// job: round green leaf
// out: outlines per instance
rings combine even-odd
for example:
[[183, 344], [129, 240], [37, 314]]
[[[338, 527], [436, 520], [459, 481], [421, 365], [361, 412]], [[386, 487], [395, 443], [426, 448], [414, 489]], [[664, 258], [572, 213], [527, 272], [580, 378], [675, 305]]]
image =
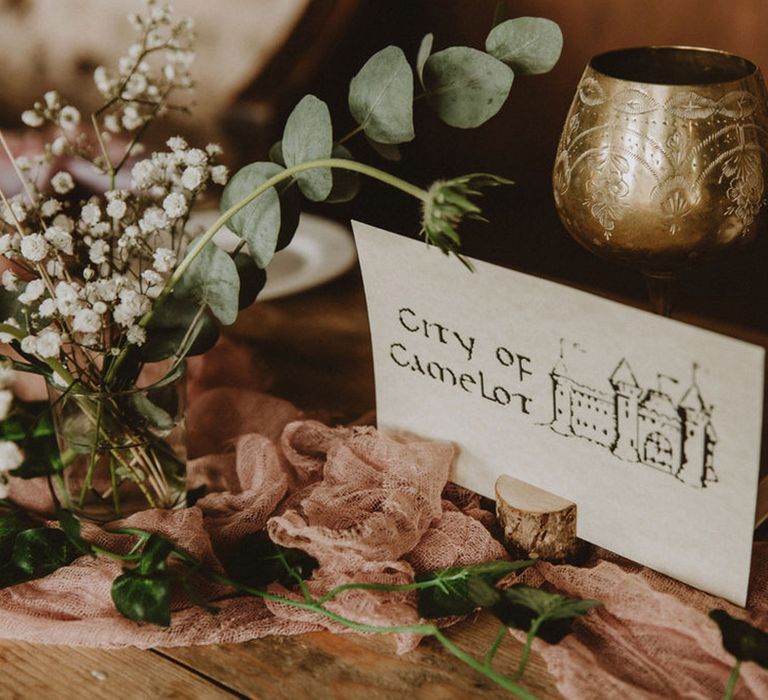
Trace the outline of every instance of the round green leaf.
[[[184, 339], [188, 337], [189, 349], [186, 355], [191, 356], [202, 354], [214, 346], [219, 336], [219, 329], [208, 313], [198, 314], [200, 306], [194, 299], [180, 297], [177, 291], [166, 297], [155, 310], [151, 319], [146, 328], [147, 335], [145, 343], [140, 347], [141, 359], [145, 362], [157, 362], [170, 357], [178, 351]], [[192, 324], [197, 326], [190, 331]]]
[[[357, 194], [360, 188], [360, 177], [358, 173], [352, 171], [340, 169], [333, 169], [333, 188], [329, 196], [326, 201], [330, 203], [339, 203], [352, 200]], [[350, 151], [345, 146], [335, 143], [332, 154], [334, 158], [354, 160]]]
[[501, 61], [481, 51], [467, 47], [451, 47], [429, 56], [424, 66], [424, 82], [432, 105], [441, 119], [450, 126], [461, 128], [473, 128], [482, 124], [497, 113], [505, 101], [510, 91], [514, 75], [513, 71]]
[[166, 572], [161, 572], [148, 575], [143, 575], [136, 571], [129, 571], [116, 578], [112, 585], [111, 596], [118, 611], [127, 618], [139, 622], [148, 622], [167, 627], [171, 622], [170, 607], [170, 581]]
[[563, 42], [562, 32], [557, 24], [551, 20], [537, 17], [521, 17], [502, 22], [493, 28], [486, 39], [486, 51], [509, 66], [518, 74], [539, 74], [549, 72], [558, 61], [562, 50]]
[[410, 141], [414, 138], [413, 115], [413, 77], [411, 69], [402, 50], [395, 46], [388, 46], [372, 56], [350, 82], [348, 100], [350, 112], [365, 134], [377, 142], [390, 144]]
[[[180, 298], [192, 298], [200, 304], [206, 304], [221, 323], [227, 326], [235, 322], [238, 312], [239, 290], [239, 279], [236, 266], [230, 255], [210, 241], [194, 259], [185, 273], [177, 289]], [[199, 238], [189, 243], [191, 248]]]
[[[281, 226], [281, 210], [277, 189], [271, 187], [234, 215], [228, 222], [227, 227], [247, 242], [250, 253], [260, 267], [266, 267], [272, 259], [276, 248]], [[230, 179], [222, 194], [219, 211], [224, 212], [247, 196], [270, 178], [281, 172], [285, 169], [276, 163], [256, 162], [241, 169]]]
[[238, 253], [233, 258], [236, 266], [240, 282], [239, 308], [243, 309], [249, 306], [254, 302], [266, 283], [267, 276], [265, 271], [257, 266], [253, 259], [248, 255], [244, 253]]
[[416, 63], [417, 73], [422, 86], [424, 85], [423, 73], [426, 62], [432, 51], [434, 36], [431, 32], [423, 37], [418, 50]]
[[[329, 158], [332, 152], [333, 142], [331, 119], [327, 104], [313, 95], [307, 95], [300, 101], [286, 121], [282, 142], [282, 151], [287, 168], [310, 161]], [[332, 190], [332, 178], [330, 168], [314, 168], [297, 174], [296, 179], [303, 194], [312, 201], [324, 201]]]
[[399, 147], [395, 144], [385, 144], [379, 143], [367, 137], [365, 138], [373, 150], [386, 160], [395, 161], [400, 161], [402, 157]]

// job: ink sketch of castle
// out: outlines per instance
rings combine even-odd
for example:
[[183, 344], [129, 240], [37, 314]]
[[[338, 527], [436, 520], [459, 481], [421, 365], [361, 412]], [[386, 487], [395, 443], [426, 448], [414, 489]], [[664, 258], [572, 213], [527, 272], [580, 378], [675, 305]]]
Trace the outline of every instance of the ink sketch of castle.
[[458, 449], [449, 480], [492, 498], [497, 477], [507, 474], [576, 503], [578, 537], [742, 605], [748, 588], [760, 464], [765, 356], [764, 348], [538, 278], [473, 260], [474, 272], [421, 243], [357, 223], [354, 227], [368, 306], [375, 374], [377, 423], [381, 429], [452, 442]]

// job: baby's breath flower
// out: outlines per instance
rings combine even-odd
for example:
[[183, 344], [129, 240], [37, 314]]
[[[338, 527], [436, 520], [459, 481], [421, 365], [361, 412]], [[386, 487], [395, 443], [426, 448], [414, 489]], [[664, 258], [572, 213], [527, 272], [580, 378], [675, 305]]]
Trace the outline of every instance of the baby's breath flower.
[[48, 274], [51, 278], [55, 279], [62, 278], [64, 270], [62, 263], [57, 259], [51, 259], [46, 262], [46, 270]]
[[165, 197], [163, 204], [163, 208], [168, 216], [174, 219], [183, 216], [187, 211], [188, 207], [186, 198], [180, 193], [171, 193]]
[[222, 147], [217, 143], [209, 143], [205, 149], [207, 154], [212, 157], [220, 156], [223, 152]]
[[59, 108], [60, 104], [60, 97], [57, 91], [53, 90], [49, 90], [44, 95], [44, 99], [47, 110], [55, 110]]
[[89, 251], [89, 258], [92, 263], [98, 265], [107, 262], [107, 254], [109, 253], [110, 247], [106, 241], [102, 240], [95, 240], [91, 245]]
[[24, 462], [24, 455], [16, 443], [9, 441], [0, 441], [0, 472], [7, 472], [17, 468]]
[[127, 131], [132, 131], [141, 127], [144, 122], [144, 119], [141, 115], [136, 107], [132, 105], [128, 105], [125, 109], [121, 121], [122, 125]]
[[59, 136], [52, 142], [51, 147], [51, 151], [53, 155], [58, 156], [62, 156], [67, 152], [68, 148], [68, 142], [65, 136]]
[[196, 148], [192, 148], [185, 153], [185, 163], [190, 166], [202, 166], [206, 164], [207, 160], [207, 155], [202, 149]]
[[158, 207], [154, 206], [146, 209], [142, 217], [139, 222], [139, 226], [144, 233], [151, 233], [156, 231], [165, 229], [169, 224], [167, 216], [164, 210]]
[[55, 192], [59, 194], [65, 194], [71, 191], [74, 187], [74, 182], [71, 174], [65, 171], [60, 171], [51, 178], [51, 185]]
[[0, 235], [0, 255], [6, 255], [12, 250], [13, 246], [13, 236], [7, 233]]
[[212, 167], [210, 172], [212, 181], [216, 184], [222, 185], [226, 185], [228, 180], [229, 175], [228, 168], [223, 165], [219, 165]]
[[74, 106], [68, 105], [60, 109], [58, 120], [60, 125], [64, 130], [69, 131], [73, 130], [79, 125], [81, 118], [80, 112]]
[[34, 279], [27, 283], [24, 292], [18, 295], [17, 300], [24, 305], [28, 305], [34, 301], [38, 300], [45, 292], [45, 282], [41, 279]]
[[93, 202], [91, 202], [82, 207], [80, 218], [83, 223], [89, 226], [93, 226], [99, 222], [101, 218], [101, 211], [99, 205]]
[[103, 123], [106, 129], [110, 132], [114, 134], [120, 133], [122, 130], [120, 122], [118, 118], [115, 114], [109, 114], [104, 117]]
[[10, 390], [6, 389], [2, 389], [0, 392], [0, 420], [5, 420], [9, 414], [11, 406], [13, 402], [14, 396]]
[[186, 168], [182, 174], [181, 181], [183, 185], [186, 189], [193, 190], [197, 189], [203, 183], [203, 171], [198, 167], [191, 166]]
[[54, 315], [56, 311], [56, 301], [50, 298], [45, 298], [40, 304], [38, 311], [41, 317], [48, 318]]
[[163, 273], [169, 272], [176, 262], [176, 256], [173, 250], [161, 247], [155, 250], [153, 256], [154, 263], [153, 266], [156, 271]]
[[126, 338], [129, 343], [139, 346], [143, 345], [146, 340], [146, 330], [138, 325], [133, 325], [126, 331]]
[[153, 269], [149, 269], [144, 271], [141, 275], [142, 279], [150, 285], [155, 285], [160, 284], [164, 280], [163, 276]]
[[131, 170], [131, 174], [134, 185], [138, 188], [145, 188], [150, 185], [157, 175], [156, 169], [152, 160], [146, 159], [136, 163]]
[[15, 380], [16, 375], [10, 360], [8, 359], [0, 361], [0, 388], [6, 388], [12, 385]]
[[61, 346], [61, 336], [55, 331], [50, 329], [46, 329], [37, 336], [36, 352], [39, 357], [44, 358], [52, 358], [58, 356]]
[[91, 309], [84, 308], [79, 310], [74, 314], [74, 318], [72, 324], [72, 330], [76, 332], [85, 333], [96, 333], [100, 327], [100, 317]]
[[167, 146], [173, 151], [182, 151], [188, 148], [188, 144], [184, 138], [180, 136], [173, 136], [167, 140]]
[[47, 241], [49, 241], [52, 246], [66, 255], [73, 255], [73, 240], [71, 234], [58, 226], [54, 225], [47, 228], [44, 235]]
[[[12, 342], [15, 338], [15, 336], [8, 333], [0, 332], [0, 342], [8, 343]], [[19, 323], [14, 317], [9, 317], [2, 323], [5, 325], [14, 327], [19, 329]]]
[[47, 218], [51, 217], [55, 215], [61, 210], [62, 206], [61, 202], [58, 199], [50, 198], [43, 202], [40, 208], [40, 212], [42, 216]]
[[123, 218], [127, 210], [126, 202], [120, 199], [114, 199], [108, 203], [106, 210], [107, 215], [115, 220], [119, 220]]
[[22, 112], [21, 118], [23, 123], [28, 126], [32, 128], [37, 128], [41, 126], [45, 123], [44, 117], [35, 110], [29, 109]]
[[28, 335], [21, 340], [20, 345], [22, 352], [29, 354], [36, 354], [37, 350], [37, 338], [32, 335]]
[[32, 165], [32, 161], [28, 157], [24, 156], [20, 156], [15, 159], [15, 163], [19, 170], [24, 171], [31, 169]]
[[11, 270], [5, 270], [2, 274], [2, 285], [5, 290], [12, 292], [17, 290], [18, 275]]
[[32, 262], [41, 262], [47, 255], [49, 250], [49, 246], [44, 237], [38, 233], [30, 234], [22, 238], [21, 245], [21, 253], [26, 259]]
[[94, 312], [102, 316], [108, 309], [107, 305], [102, 301], [98, 301], [93, 304], [92, 308]]

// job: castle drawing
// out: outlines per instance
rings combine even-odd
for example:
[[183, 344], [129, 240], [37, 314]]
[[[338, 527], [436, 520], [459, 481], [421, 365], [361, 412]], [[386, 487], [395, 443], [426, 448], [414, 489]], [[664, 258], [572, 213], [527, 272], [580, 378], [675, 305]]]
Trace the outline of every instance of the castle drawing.
[[717, 438], [711, 420], [712, 408], [704, 402], [694, 374], [691, 384], [677, 402], [663, 389], [645, 389], [640, 386], [627, 360], [622, 359], [608, 378], [609, 390], [599, 390], [585, 385], [570, 376], [562, 355], [550, 374], [553, 387], [553, 417], [550, 428], [561, 435], [586, 439], [606, 449], [621, 460], [637, 463], [663, 471], [692, 486], [703, 487], [718, 481], [714, 466], [714, 455]]

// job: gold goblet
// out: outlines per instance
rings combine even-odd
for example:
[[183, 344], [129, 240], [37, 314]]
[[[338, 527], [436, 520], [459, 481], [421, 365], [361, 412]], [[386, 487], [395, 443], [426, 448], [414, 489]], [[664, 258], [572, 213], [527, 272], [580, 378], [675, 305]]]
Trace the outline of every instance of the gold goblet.
[[683, 47], [645, 47], [612, 51], [593, 58], [581, 78], [562, 133], [553, 172], [554, 197], [561, 220], [573, 238], [599, 256], [626, 262], [646, 275], [652, 307], [659, 313], [670, 315], [670, 283], [677, 271], [694, 263], [721, 255], [725, 250], [751, 241], [763, 225], [765, 188], [768, 162], [765, 84], [757, 67], [746, 59], [720, 51]]

